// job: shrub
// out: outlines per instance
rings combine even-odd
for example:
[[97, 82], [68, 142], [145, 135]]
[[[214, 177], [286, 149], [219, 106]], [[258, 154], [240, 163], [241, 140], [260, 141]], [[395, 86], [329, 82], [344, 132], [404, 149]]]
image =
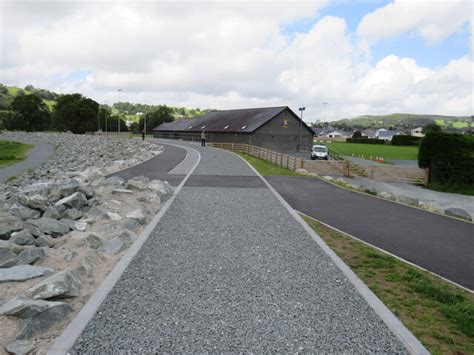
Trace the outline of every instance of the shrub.
[[395, 135], [397, 136], [393, 136], [391, 143], [392, 145], [401, 146], [418, 146], [421, 140], [421, 137], [410, 136], [406, 135]]
[[429, 183], [447, 186], [474, 186], [474, 137], [465, 135], [437, 132], [429, 134], [421, 140], [418, 158], [418, 164], [420, 168], [429, 168]]
[[385, 144], [385, 141], [380, 139], [368, 138], [348, 138], [345, 142], [352, 143], [373, 144]]

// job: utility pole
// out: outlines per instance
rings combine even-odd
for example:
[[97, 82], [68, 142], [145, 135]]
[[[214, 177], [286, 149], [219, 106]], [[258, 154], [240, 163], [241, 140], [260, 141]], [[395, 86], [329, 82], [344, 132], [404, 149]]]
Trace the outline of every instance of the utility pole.
[[[121, 122], [120, 115], [117, 115], [118, 119], [118, 133], [120, 137], [120, 124]], [[118, 89], [117, 92], [117, 111], [118, 109], [119, 98], [119, 94], [122, 90], [123, 89]]]
[[299, 130], [299, 137], [298, 152], [301, 151], [301, 142], [302, 128], [303, 116], [303, 112], [305, 109], [305, 107], [300, 107], [299, 110], [301, 114]]
[[326, 107], [328, 103], [327, 102], [323, 102], [324, 108], [324, 114], [323, 118], [324, 116], [323, 120], [325, 123], [326, 119]]

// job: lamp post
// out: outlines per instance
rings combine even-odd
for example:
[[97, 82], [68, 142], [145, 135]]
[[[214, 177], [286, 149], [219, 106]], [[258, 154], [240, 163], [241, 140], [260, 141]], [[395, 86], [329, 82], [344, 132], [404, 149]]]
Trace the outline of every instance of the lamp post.
[[324, 108], [324, 114], [323, 118], [324, 116], [323, 120], [325, 123], [326, 111], [326, 107], [328, 103], [327, 102], [323, 102]]
[[[119, 98], [119, 94], [122, 90], [123, 89], [118, 89], [117, 92], [117, 110], [118, 108]], [[117, 118], [118, 116], [118, 133], [120, 137], [120, 117], [118, 114]]]
[[299, 137], [298, 152], [301, 151], [301, 144], [302, 126], [303, 116], [303, 112], [305, 109], [305, 107], [300, 107], [299, 110], [301, 112], [300, 116], [301, 116], [300, 120], [299, 133]]

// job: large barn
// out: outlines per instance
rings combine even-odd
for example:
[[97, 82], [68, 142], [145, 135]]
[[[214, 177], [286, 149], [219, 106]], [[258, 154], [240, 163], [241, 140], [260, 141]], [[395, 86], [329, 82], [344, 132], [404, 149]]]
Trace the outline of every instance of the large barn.
[[309, 151], [312, 145], [314, 133], [312, 129], [302, 121], [288, 106], [276, 107], [212, 111], [199, 118], [187, 119], [182, 119], [163, 124], [153, 129], [155, 138], [188, 139], [199, 140], [201, 131], [204, 130], [209, 142], [236, 143], [244, 143], [282, 152], [297, 152], [301, 133], [301, 151]]

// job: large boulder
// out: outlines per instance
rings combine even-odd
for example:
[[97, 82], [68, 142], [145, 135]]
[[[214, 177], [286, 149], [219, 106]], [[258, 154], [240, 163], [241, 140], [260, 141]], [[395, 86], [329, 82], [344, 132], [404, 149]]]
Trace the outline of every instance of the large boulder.
[[24, 340], [14, 340], [14, 341], [7, 345], [6, 350], [9, 354], [14, 355], [26, 355], [32, 353], [34, 349], [34, 345], [32, 341]]
[[148, 184], [147, 188], [151, 190], [158, 194], [162, 200], [164, 200], [166, 196], [172, 193], [173, 191], [172, 187], [166, 182], [164, 182], [160, 180], [153, 180]]
[[16, 244], [21, 245], [34, 245], [36, 241], [34, 237], [33, 237], [28, 229], [26, 229], [19, 232], [14, 232], [11, 236], [9, 241]]
[[111, 255], [115, 255], [126, 249], [127, 245], [127, 243], [126, 243], [119, 238], [112, 238], [112, 239], [104, 241], [103, 243], [102, 250], [105, 254]]
[[72, 310], [72, 306], [68, 304], [60, 302], [54, 302], [54, 305], [50, 305], [48, 308], [43, 311], [38, 313], [31, 317], [23, 319], [21, 319], [20, 326], [20, 334], [15, 338], [18, 340], [32, 339], [36, 337], [40, 334], [47, 332], [53, 325], [66, 319], [68, 313]]
[[54, 236], [59, 236], [69, 233], [70, 229], [68, 225], [57, 220], [45, 217], [34, 220], [28, 220], [27, 222], [32, 225], [38, 228], [42, 233]]
[[146, 222], [146, 218], [144, 213], [142, 209], [135, 209], [126, 214], [127, 219], [128, 218], [137, 220], [140, 224], [144, 224]]
[[150, 179], [146, 177], [142, 176], [138, 176], [128, 180], [126, 186], [127, 189], [146, 190], [147, 188], [147, 186], [150, 181]]
[[472, 219], [471, 215], [464, 210], [460, 208], [447, 208], [449, 209], [445, 209], [444, 213], [449, 216], [450, 216], [463, 219], [465, 220], [472, 221]]
[[9, 268], [13, 266], [29, 264], [33, 264], [38, 260], [45, 257], [45, 253], [43, 249], [34, 247], [25, 249], [19, 254], [15, 257], [4, 262], [0, 264], [0, 268]]
[[47, 299], [55, 297], [61, 298], [76, 297], [80, 295], [80, 281], [76, 273], [70, 270], [64, 270], [46, 278], [45, 280], [29, 289], [25, 294], [26, 297], [34, 299]]
[[99, 249], [102, 245], [102, 240], [96, 235], [91, 233], [86, 237], [78, 242], [76, 245], [79, 247], [86, 247], [92, 249]]
[[111, 176], [105, 180], [105, 183], [110, 186], [116, 187], [120, 187], [124, 185], [125, 180], [122, 178], [118, 176]]
[[0, 282], [17, 281], [22, 281], [43, 276], [52, 273], [53, 269], [37, 266], [25, 265], [12, 266], [14, 267], [0, 269]]
[[45, 217], [58, 220], [59, 219], [61, 218], [61, 214], [58, 208], [54, 206], [50, 206], [43, 214], [43, 217]]
[[0, 315], [11, 316], [19, 318], [28, 318], [32, 317], [49, 309], [66, 303], [60, 302], [56, 302], [40, 300], [33, 300], [25, 298], [20, 297], [16, 297], [0, 307]]
[[67, 219], [76, 220], [77, 220], [83, 216], [83, 212], [75, 208], [71, 208], [62, 213], [62, 217]]
[[10, 207], [9, 212], [13, 215], [23, 220], [40, 218], [39, 217], [41, 216], [41, 212], [22, 205], [20, 204], [15, 203]]
[[55, 203], [55, 206], [65, 206], [71, 208], [82, 209], [87, 203], [87, 199], [85, 195], [83, 193], [79, 192], [78, 192], [73, 193], [73, 194], [63, 198]]
[[8, 212], [0, 212], [0, 240], [8, 240], [10, 237], [12, 232], [22, 230], [24, 226], [23, 222], [17, 217]]
[[50, 203], [47, 198], [39, 194], [38, 194], [31, 196], [19, 195], [18, 198], [19, 203], [20, 203], [25, 206], [36, 210], [42, 211], [46, 211], [50, 205]]

